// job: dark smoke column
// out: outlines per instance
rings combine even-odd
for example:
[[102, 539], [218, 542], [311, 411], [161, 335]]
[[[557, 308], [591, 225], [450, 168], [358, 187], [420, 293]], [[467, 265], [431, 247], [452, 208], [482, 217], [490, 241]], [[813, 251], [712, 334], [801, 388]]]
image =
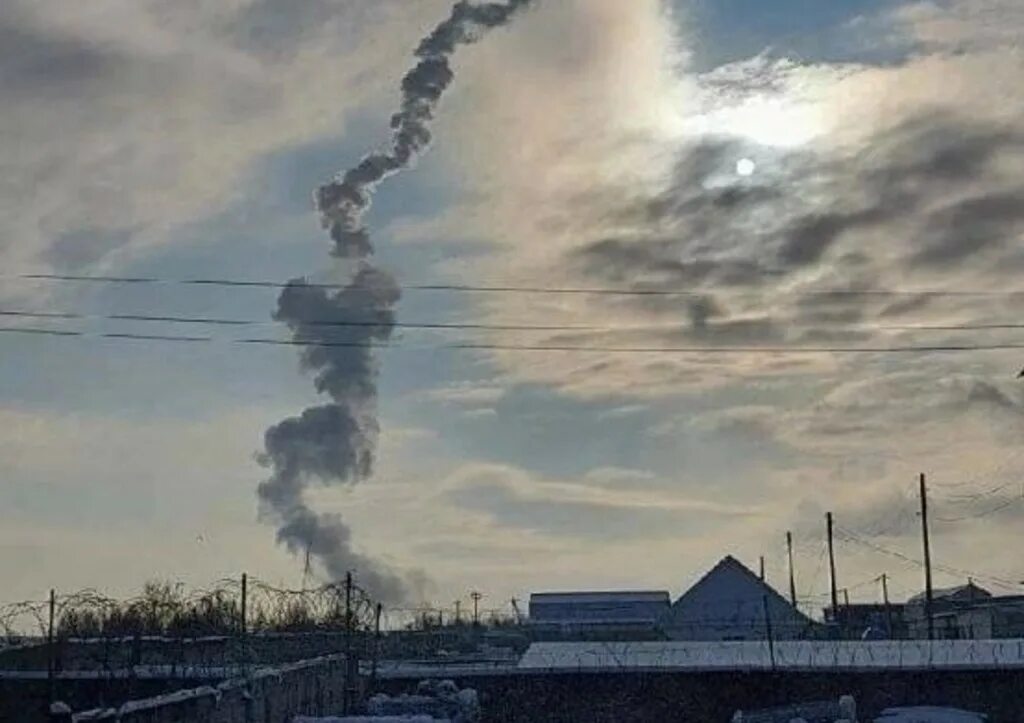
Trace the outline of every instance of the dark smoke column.
[[[332, 255], [351, 261], [353, 271], [346, 287], [335, 293], [309, 285], [306, 279], [295, 279], [282, 291], [274, 317], [290, 326], [294, 340], [303, 345], [302, 368], [314, 376], [317, 391], [331, 400], [267, 429], [261, 461], [273, 474], [258, 488], [261, 505], [278, 522], [277, 540], [296, 555], [308, 551], [333, 579], [340, 579], [348, 571], [357, 571], [361, 584], [380, 600], [397, 601], [406, 597], [406, 586], [400, 578], [352, 549], [349, 529], [340, 516], [318, 513], [310, 507], [305, 492], [311, 484], [333, 485], [358, 483], [372, 476], [378, 434], [377, 405], [379, 366], [374, 347], [387, 343], [393, 331], [400, 291], [392, 276], [372, 265], [373, 246], [363, 220], [378, 185], [388, 177], [406, 168], [431, 144], [430, 125], [438, 102], [454, 78], [449, 59], [459, 46], [474, 43], [486, 30], [503, 25], [533, 0], [510, 0], [504, 3], [456, 3], [449, 17], [422, 40], [415, 53], [420, 62], [402, 79], [402, 107], [391, 117], [392, 137], [389, 151], [373, 153], [315, 193], [315, 199], [323, 224], [333, 240]], [[360, 326], [345, 328], [344, 336], [323, 321], [358, 321]]]

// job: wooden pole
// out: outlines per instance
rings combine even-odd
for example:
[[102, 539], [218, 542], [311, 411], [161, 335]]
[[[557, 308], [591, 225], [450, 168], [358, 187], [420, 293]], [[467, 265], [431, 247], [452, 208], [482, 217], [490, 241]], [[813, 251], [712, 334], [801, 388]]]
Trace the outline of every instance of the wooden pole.
[[52, 704], [55, 699], [55, 670], [56, 666], [55, 655], [55, 622], [56, 600], [55, 590], [51, 588], [49, 598], [48, 630], [47, 635], [48, 663], [48, 672], [47, 676], [48, 684], [48, 693], [49, 703]]
[[794, 608], [797, 606], [797, 600], [795, 580], [795, 573], [793, 553], [793, 544], [792, 533], [787, 531], [786, 536], [787, 544], [788, 566], [789, 578], [790, 600]]
[[833, 515], [829, 511], [826, 516], [827, 530], [827, 541], [830, 571], [830, 582], [831, 604], [834, 618], [838, 615], [838, 594], [834, 551], [833, 532]]
[[375, 608], [374, 629], [374, 645], [371, 674], [371, 678], [374, 688], [376, 683], [378, 664], [378, 660], [380, 653], [382, 604], [378, 603]]
[[883, 597], [883, 602], [885, 610], [888, 637], [892, 639], [893, 637], [892, 614], [888, 591], [888, 583], [887, 574], [883, 573], [881, 576], [881, 580]]
[[345, 648], [345, 677], [342, 706], [344, 715], [350, 713], [352, 709], [353, 699], [352, 693], [354, 681], [352, 679], [353, 671], [352, 620], [351, 596], [352, 592], [352, 573], [347, 571], [345, 581], [345, 624], [344, 628]]
[[243, 572], [241, 579], [241, 590], [240, 613], [240, 631], [243, 637], [243, 639], [247, 632], [247, 574]]
[[922, 531], [925, 571], [925, 613], [927, 621], [928, 640], [934, 640], [933, 591], [928, 519], [926, 477], [924, 473], [919, 476]]

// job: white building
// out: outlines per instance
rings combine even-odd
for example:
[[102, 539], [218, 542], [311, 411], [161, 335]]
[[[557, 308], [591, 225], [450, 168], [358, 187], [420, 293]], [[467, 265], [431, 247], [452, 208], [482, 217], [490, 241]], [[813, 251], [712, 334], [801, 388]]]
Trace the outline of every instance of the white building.
[[[964, 585], [933, 591], [932, 617], [935, 637], [939, 639], [991, 639], [1024, 637], [1024, 596], [996, 596], [971, 582]], [[928, 638], [928, 624], [924, 592], [909, 599], [904, 607], [904, 615], [910, 637], [919, 639]]]
[[733, 557], [727, 556], [677, 600], [671, 607], [662, 621], [662, 629], [672, 640], [707, 641], [736, 641], [767, 640], [770, 629], [772, 638], [782, 640], [809, 637], [814, 623], [756, 575]]

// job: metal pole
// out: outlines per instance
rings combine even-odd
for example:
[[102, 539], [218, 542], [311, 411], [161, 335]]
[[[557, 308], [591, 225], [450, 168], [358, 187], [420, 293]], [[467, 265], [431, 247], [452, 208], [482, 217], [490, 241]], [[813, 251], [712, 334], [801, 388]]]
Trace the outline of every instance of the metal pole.
[[933, 594], [931, 560], [928, 521], [926, 477], [923, 473], [919, 476], [922, 531], [925, 571], [925, 612], [927, 620], [928, 640], [934, 640]]
[[795, 573], [793, 555], [793, 544], [792, 533], [787, 531], [786, 535], [788, 560], [790, 599], [794, 609], [797, 605], [797, 600], [795, 580]]
[[765, 569], [765, 560], [764, 556], [760, 556], [759, 561], [759, 576], [761, 581], [764, 582], [766, 578]]

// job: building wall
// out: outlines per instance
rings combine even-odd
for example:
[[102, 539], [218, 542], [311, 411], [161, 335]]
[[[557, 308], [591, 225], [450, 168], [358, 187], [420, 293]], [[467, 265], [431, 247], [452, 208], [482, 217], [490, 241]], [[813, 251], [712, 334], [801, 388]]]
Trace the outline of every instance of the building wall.
[[589, 623], [622, 624], [652, 623], [660, 619], [669, 608], [669, 598], [666, 592], [663, 597], [648, 593], [641, 598], [635, 598], [609, 593], [605, 595], [582, 594], [578, 596], [564, 595], [551, 596], [537, 595], [531, 596], [529, 607], [529, 616], [532, 623]]
[[[942, 639], [991, 639], [1024, 638], [1024, 601], [1016, 599], [1002, 601], [998, 598], [992, 598], [972, 605], [968, 604], [951, 603], [941, 600], [935, 601], [933, 617], [936, 637]], [[907, 606], [905, 615], [910, 639], [927, 639], [928, 627], [923, 605], [913, 604]]]

